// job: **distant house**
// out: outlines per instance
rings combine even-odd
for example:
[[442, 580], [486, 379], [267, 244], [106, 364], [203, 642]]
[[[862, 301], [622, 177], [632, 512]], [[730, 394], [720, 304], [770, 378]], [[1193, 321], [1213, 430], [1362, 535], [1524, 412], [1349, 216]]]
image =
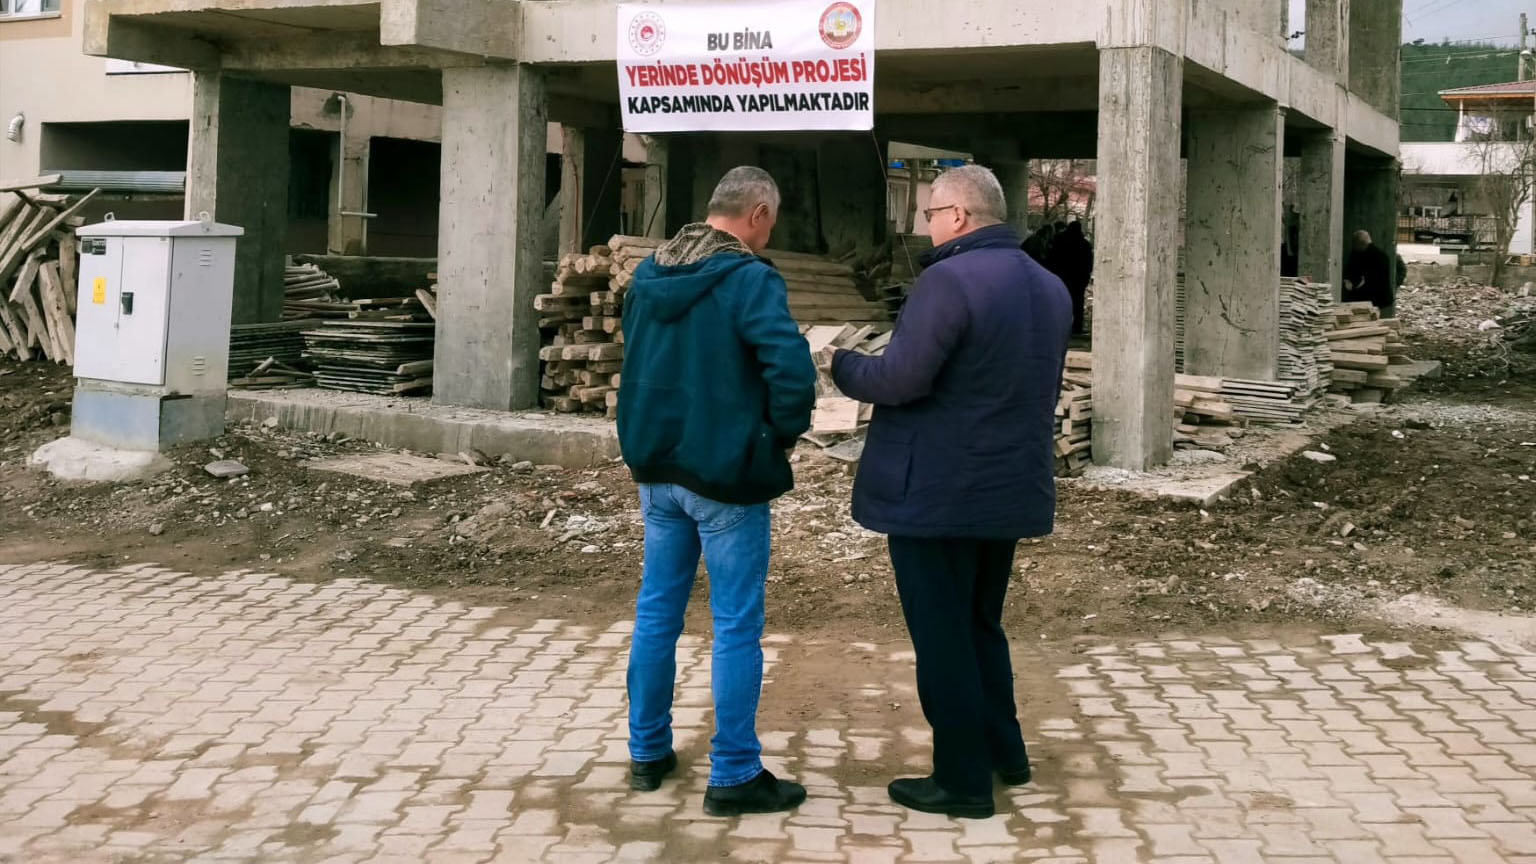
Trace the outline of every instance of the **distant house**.
[[1401, 233], [1420, 243], [1434, 244], [1444, 249], [1497, 249], [1499, 242], [1495, 213], [1500, 199], [1508, 196], [1511, 183], [1523, 201], [1506, 249], [1498, 250], [1513, 255], [1529, 255], [1536, 251], [1536, 208], [1529, 193], [1530, 179], [1522, 177], [1529, 167], [1536, 116], [1536, 80], [1443, 90], [1439, 96], [1459, 114], [1453, 142], [1403, 143], [1400, 156], [1403, 164]]

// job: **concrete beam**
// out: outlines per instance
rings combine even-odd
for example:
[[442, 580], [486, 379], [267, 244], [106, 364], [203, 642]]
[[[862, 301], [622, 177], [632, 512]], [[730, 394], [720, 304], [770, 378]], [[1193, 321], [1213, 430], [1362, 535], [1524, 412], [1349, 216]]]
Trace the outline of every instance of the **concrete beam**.
[[503, 410], [528, 408], [537, 404], [539, 333], [532, 298], [543, 290], [540, 239], [544, 207], [547, 108], [542, 73], [526, 65], [450, 69], [443, 72], [444, 105], [440, 204], [439, 301], [433, 397], [437, 403]]
[[112, 15], [107, 0], [85, 0], [82, 48], [84, 54], [206, 71], [219, 68], [221, 61], [219, 46], [182, 30], [147, 24], [125, 17]]
[[381, 45], [377, 35], [370, 33], [326, 33], [293, 38], [240, 40], [225, 45], [222, 65], [227, 69], [257, 71], [298, 71], [426, 69], [483, 65], [483, 59], [435, 49], [414, 46], [396, 47]]
[[1326, 130], [1306, 135], [1300, 144], [1300, 172], [1298, 178], [1298, 196], [1300, 211], [1299, 275], [1314, 281], [1326, 281], [1333, 287], [1335, 300], [1342, 295], [1342, 272], [1345, 250], [1345, 138], [1337, 131]]
[[[1155, 47], [1175, 55], [1181, 55], [1185, 52], [1186, 22], [1191, 14], [1186, 2], [1163, 2], [1159, 0], [1109, 0], [1103, 10], [1104, 16], [1095, 41], [1102, 48]], [[1069, 19], [1098, 10], [1077, 7], [1072, 14], [1058, 16]]]
[[1188, 118], [1188, 174], [1185, 258], [1185, 371], [1190, 374], [1274, 381], [1278, 372], [1279, 342], [1278, 288], [1280, 276], [1284, 122], [1283, 111], [1273, 106], [1191, 112]]
[[[1000, 16], [992, 0], [962, 0], [945, 7], [943, 15], [936, 15], [929, 0], [882, 0], [879, 6], [875, 48], [880, 51], [927, 51], [1032, 45], [1090, 45], [1099, 41], [1111, 9], [1127, 4], [1157, 7], [1168, 5], [1147, 0], [1080, 0], [1068, 16], [1048, 4], [1019, 3], [1011, 6]], [[612, 62], [615, 58], [617, 21], [611, 0], [546, 0], [514, 4], [523, 12], [519, 58], [528, 63]], [[1132, 39], [1125, 27], [1117, 24], [1115, 34]]]
[[287, 86], [240, 79], [217, 72], [194, 72], [193, 103], [189, 142], [185, 204], [188, 220], [206, 211], [217, 221], [240, 226], [246, 231], [237, 243], [232, 320], [234, 324], [272, 322], [281, 318], [283, 295], [283, 261], [286, 251], [291, 95]]
[[1093, 333], [1095, 412], [1093, 423], [1093, 451], [1096, 462], [1141, 471], [1164, 462], [1172, 455], [1174, 383], [1174, 309], [1179, 211], [1180, 141], [1183, 82], [1182, 59], [1158, 48], [1107, 49], [1101, 53], [1098, 165], [1100, 189], [1096, 204], [1096, 286]]
[[1344, 105], [1341, 111], [1341, 125], [1351, 141], [1383, 157], [1396, 158], [1400, 150], [1400, 128], [1396, 120], [1380, 111], [1366, 100], [1363, 95], [1351, 92], [1343, 95]]
[[511, 3], [504, 0], [383, 0], [380, 9], [379, 42], [385, 46], [408, 46], [441, 50], [499, 59], [519, 59], [522, 27], [521, 3]]
[[1097, 80], [1090, 76], [1073, 76], [1010, 80], [993, 78], [949, 83], [929, 83], [893, 80], [877, 81], [875, 98], [877, 111], [882, 114], [933, 114], [1017, 112], [1074, 112], [1095, 110], [1098, 97]]

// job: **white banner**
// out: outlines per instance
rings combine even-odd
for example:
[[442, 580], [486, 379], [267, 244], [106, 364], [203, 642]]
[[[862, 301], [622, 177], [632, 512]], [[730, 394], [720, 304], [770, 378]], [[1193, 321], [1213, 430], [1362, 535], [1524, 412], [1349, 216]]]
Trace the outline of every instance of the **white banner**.
[[618, 70], [624, 129], [628, 132], [862, 130], [873, 129], [873, 101], [875, 0], [785, 0], [771, 3], [655, 4], [619, 4], [618, 9]]

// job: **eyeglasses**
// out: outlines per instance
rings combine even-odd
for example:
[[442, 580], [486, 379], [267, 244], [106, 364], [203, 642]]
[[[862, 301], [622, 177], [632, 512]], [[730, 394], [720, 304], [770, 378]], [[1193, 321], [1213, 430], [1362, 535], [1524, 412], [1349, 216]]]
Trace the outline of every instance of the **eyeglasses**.
[[963, 210], [960, 205], [946, 205], [941, 207], [925, 208], [923, 211], [925, 221], [932, 221], [934, 214], [943, 211], [952, 209]]

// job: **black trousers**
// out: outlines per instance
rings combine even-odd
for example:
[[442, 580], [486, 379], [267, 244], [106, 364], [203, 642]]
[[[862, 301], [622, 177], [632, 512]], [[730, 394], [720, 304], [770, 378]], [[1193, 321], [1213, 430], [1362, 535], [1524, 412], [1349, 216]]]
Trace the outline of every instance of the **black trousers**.
[[993, 767], [1016, 768], [1028, 762], [1017, 714], [1009, 647], [1000, 621], [1017, 541], [889, 538], [889, 547], [902, 607], [916, 653], [918, 693], [923, 712], [934, 733], [934, 778], [944, 790], [963, 795], [983, 795], [991, 793]]

